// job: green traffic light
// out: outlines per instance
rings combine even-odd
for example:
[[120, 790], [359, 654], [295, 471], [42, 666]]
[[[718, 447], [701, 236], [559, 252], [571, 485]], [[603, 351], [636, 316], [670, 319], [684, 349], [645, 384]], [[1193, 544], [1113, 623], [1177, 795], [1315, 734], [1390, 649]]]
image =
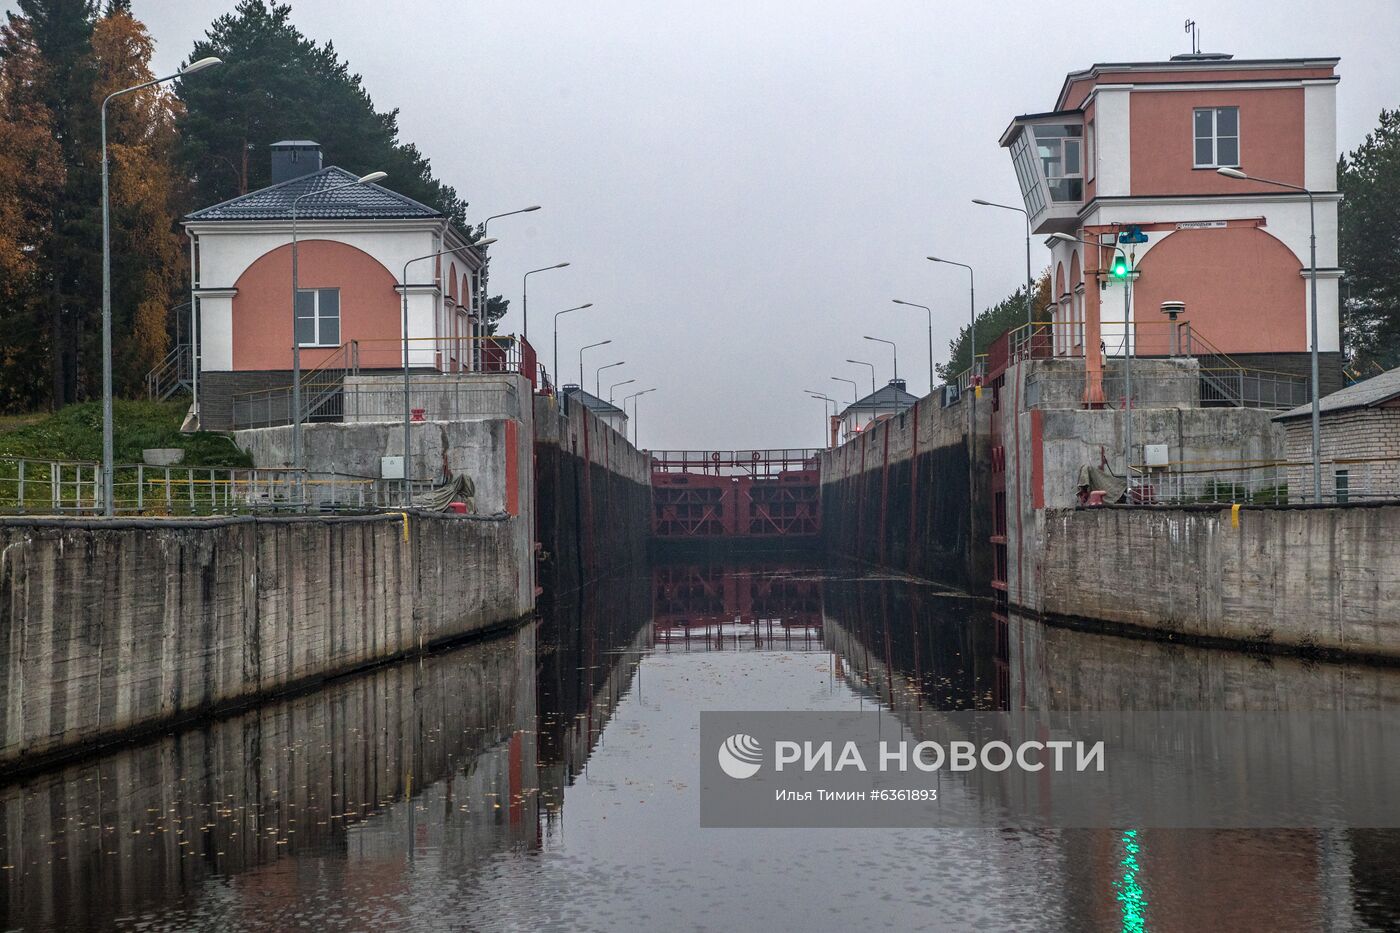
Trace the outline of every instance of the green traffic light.
[[1113, 277], [1121, 279], [1126, 278], [1129, 273], [1128, 263], [1124, 257], [1120, 256], [1115, 259], [1111, 272]]

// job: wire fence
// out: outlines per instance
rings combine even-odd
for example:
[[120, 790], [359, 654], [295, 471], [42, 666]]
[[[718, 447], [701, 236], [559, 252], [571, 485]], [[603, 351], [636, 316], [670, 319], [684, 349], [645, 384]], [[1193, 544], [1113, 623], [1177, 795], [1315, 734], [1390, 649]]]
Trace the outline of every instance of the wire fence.
[[[404, 481], [292, 470], [137, 465], [118, 465], [114, 470], [113, 513], [124, 515], [167, 516], [207, 516], [286, 512], [370, 512], [403, 508], [406, 502]], [[100, 463], [4, 458], [0, 460], [0, 513], [16, 515], [94, 515], [103, 513]], [[433, 483], [413, 482], [406, 491], [409, 500], [440, 488]]]

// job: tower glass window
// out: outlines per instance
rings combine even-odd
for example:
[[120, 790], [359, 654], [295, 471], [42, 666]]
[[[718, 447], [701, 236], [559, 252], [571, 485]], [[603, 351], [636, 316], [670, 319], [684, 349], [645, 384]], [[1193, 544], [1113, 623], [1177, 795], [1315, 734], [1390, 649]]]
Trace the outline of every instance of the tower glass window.
[[1077, 202], [1083, 199], [1083, 124], [1041, 124], [1034, 127], [1037, 151], [1052, 202]]

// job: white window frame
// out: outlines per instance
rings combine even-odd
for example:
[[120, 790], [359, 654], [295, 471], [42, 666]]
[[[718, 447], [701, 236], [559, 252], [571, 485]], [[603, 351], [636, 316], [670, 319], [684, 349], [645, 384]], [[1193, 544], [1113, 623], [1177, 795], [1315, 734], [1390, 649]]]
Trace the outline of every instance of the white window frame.
[[[337, 336], [343, 338], [343, 330], [341, 326], [343, 305], [340, 300], [340, 288], [300, 288], [297, 294], [311, 294], [313, 298], [313, 315], [310, 319], [313, 323], [313, 341], [309, 342], [302, 341], [297, 337], [301, 348], [316, 348], [339, 347], [344, 340], [338, 340], [332, 343], [323, 341], [321, 337], [322, 321], [331, 319], [331, 315], [321, 315], [321, 293], [326, 292], [335, 292], [337, 296], [335, 320]], [[294, 329], [298, 329], [299, 320], [305, 319], [298, 315], [294, 318]]]
[[[1193, 108], [1191, 118], [1191, 144], [1193, 159], [1193, 167], [1197, 169], [1216, 169], [1222, 167], [1239, 168], [1242, 161], [1242, 126], [1240, 120], [1239, 105], [1225, 105], [1223, 106], [1201, 107]], [[1219, 162], [1218, 149], [1219, 141], [1221, 137], [1218, 131], [1218, 113], [1227, 109], [1235, 111], [1236, 132], [1233, 137], [1236, 144], [1237, 159], [1229, 163]], [[1211, 162], [1203, 163], [1196, 160], [1196, 145], [1198, 140], [1206, 137], [1198, 137], [1196, 131], [1196, 120], [1199, 113], [1211, 113]]]

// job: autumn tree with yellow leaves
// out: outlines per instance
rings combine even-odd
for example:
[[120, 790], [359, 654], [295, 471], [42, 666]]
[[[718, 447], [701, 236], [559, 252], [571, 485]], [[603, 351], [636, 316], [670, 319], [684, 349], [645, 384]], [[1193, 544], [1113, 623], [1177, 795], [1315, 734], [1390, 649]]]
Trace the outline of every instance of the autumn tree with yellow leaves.
[[[114, 379], [119, 392], [131, 394], [139, 390], [146, 373], [156, 366], [170, 349], [169, 313], [183, 289], [185, 270], [181, 238], [176, 227], [180, 194], [172, 157], [177, 140], [176, 124], [181, 104], [165, 87], [152, 87], [114, 99], [108, 107], [109, 184], [112, 213], [114, 352]], [[96, 69], [95, 102], [99, 105], [105, 95], [153, 79], [150, 63], [154, 45], [145, 27], [123, 6], [114, 4], [94, 27], [91, 42]]]

